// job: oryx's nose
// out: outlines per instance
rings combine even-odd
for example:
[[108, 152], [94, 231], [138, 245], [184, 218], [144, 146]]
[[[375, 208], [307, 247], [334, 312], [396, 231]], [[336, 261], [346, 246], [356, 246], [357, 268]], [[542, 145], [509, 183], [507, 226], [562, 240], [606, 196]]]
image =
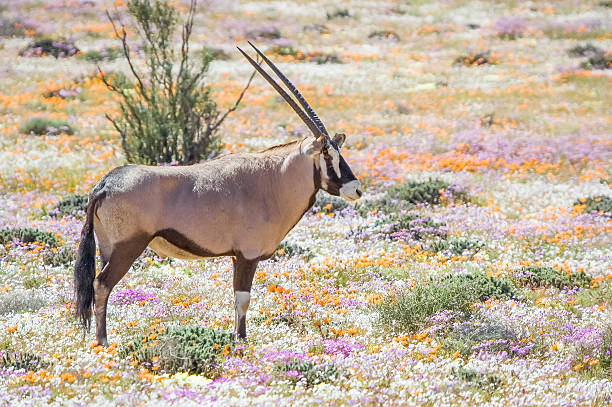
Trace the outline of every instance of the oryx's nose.
[[357, 188], [356, 193], [358, 196], [359, 197], [361, 197], [363, 193], [362, 192], [359, 188], [358, 190]]

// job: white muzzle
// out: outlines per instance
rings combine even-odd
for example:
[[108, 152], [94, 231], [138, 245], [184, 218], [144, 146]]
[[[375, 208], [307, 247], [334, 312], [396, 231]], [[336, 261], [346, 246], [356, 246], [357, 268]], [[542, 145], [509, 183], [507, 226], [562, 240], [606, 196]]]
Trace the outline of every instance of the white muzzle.
[[354, 201], [360, 198], [363, 192], [360, 189], [360, 181], [354, 180], [345, 184], [341, 187], [339, 192], [341, 197], [345, 199], [350, 201]]

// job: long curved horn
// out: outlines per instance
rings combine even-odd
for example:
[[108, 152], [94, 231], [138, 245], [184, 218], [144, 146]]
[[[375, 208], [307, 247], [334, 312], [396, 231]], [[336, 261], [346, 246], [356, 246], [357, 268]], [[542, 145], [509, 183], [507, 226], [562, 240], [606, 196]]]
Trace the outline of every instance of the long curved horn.
[[320, 130], [325, 135], [329, 136], [328, 132], [322, 122], [314, 111], [310, 106], [305, 99], [298, 90], [282, 72], [276, 67], [274, 63], [267, 58], [262, 52], [249, 41], [248, 42], [249, 44], [268, 65], [278, 76], [287, 87], [293, 94], [299, 102], [315, 124]]
[[325, 134], [314, 123], [311, 119], [297, 104], [277, 82], [267, 73], [263, 70], [264, 69], [239, 47], [237, 47], [238, 49], [253, 66], [283, 98], [293, 109], [307, 126], [316, 138], [318, 138]]

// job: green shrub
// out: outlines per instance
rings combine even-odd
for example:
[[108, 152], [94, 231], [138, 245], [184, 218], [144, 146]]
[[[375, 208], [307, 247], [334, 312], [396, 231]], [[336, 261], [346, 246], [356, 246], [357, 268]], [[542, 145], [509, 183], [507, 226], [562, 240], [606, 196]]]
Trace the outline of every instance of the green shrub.
[[450, 310], [468, 314], [472, 304], [492, 298], [504, 299], [515, 297], [514, 287], [506, 280], [489, 277], [481, 273], [449, 275], [437, 282], [431, 281], [423, 285], [419, 285], [416, 289], [408, 293], [387, 298], [379, 307], [381, 323], [396, 331], [416, 332], [425, 326], [428, 318], [441, 311]]
[[191, 374], [215, 375], [220, 365], [220, 361], [226, 347], [232, 348], [234, 337], [232, 333], [205, 327], [186, 326], [171, 328], [158, 334], [153, 341], [148, 334], [138, 338], [128, 345], [121, 349], [119, 353], [120, 357], [130, 357], [147, 367], [153, 367], [160, 366], [158, 371], [168, 373], [187, 372]]
[[581, 68], [587, 70], [597, 70], [612, 69], [612, 55], [599, 54], [597, 55], [591, 56], [588, 60], [581, 63]]
[[62, 198], [56, 206], [54, 212], [63, 217], [66, 216], [72, 216], [81, 212], [85, 212], [87, 208], [88, 199], [88, 195], [78, 195], [69, 195]]
[[501, 383], [501, 379], [494, 375], [490, 374], [480, 373], [472, 369], [470, 369], [459, 366], [460, 367], [453, 368], [452, 371], [453, 376], [458, 380], [469, 383], [473, 384], [479, 388], [490, 386], [498, 387]]
[[92, 63], [98, 63], [104, 61], [112, 61], [119, 58], [123, 55], [123, 51], [121, 47], [113, 46], [111, 47], [106, 47], [100, 50], [93, 50], [85, 52], [79, 54], [79, 58]]
[[501, 324], [486, 322], [482, 323], [478, 322], [464, 322], [456, 325], [447, 337], [443, 340], [443, 348], [450, 353], [459, 352], [462, 357], [468, 357], [473, 353], [484, 350], [490, 353], [495, 353], [506, 352], [513, 355], [513, 349], [520, 350], [523, 348], [514, 346], [518, 340], [518, 335], [511, 329]]
[[573, 205], [585, 205], [584, 213], [590, 213], [595, 212], [600, 213], [608, 217], [612, 217], [612, 198], [608, 196], [604, 195], [599, 195], [576, 201]]
[[457, 57], [452, 64], [454, 65], [473, 66], [491, 64], [496, 64], [499, 62], [494, 58], [492, 57], [490, 51], [484, 51], [486, 52], [481, 52], [464, 56]]
[[433, 235], [438, 236], [444, 236], [445, 232], [439, 229], [445, 226], [445, 224], [436, 222], [428, 217], [421, 217], [420, 215], [412, 213], [404, 214], [397, 214], [397, 213], [378, 220], [374, 223], [373, 231], [389, 236], [396, 233], [404, 231], [417, 241], [423, 239], [427, 236]]
[[17, 370], [32, 371], [36, 371], [41, 369], [48, 368], [51, 364], [39, 356], [28, 352], [10, 351], [3, 351], [0, 360], [0, 367], [5, 369], [10, 368]]
[[53, 233], [29, 228], [8, 228], [0, 230], [0, 244], [6, 244], [12, 242], [14, 238], [24, 243], [31, 243], [36, 242], [43, 243], [51, 247], [57, 247], [60, 243]]
[[9, 292], [0, 294], [0, 315], [11, 313], [33, 312], [50, 304], [51, 300], [49, 294], [42, 291], [16, 289]]
[[352, 17], [348, 9], [338, 9], [334, 11], [326, 13], [328, 21], [337, 18], [348, 18]]
[[569, 272], [571, 273], [560, 272], [551, 267], [531, 266], [521, 268], [518, 279], [522, 284], [533, 287], [554, 287], [560, 289], [574, 287], [589, 287], [592, 279], [588, 274], [580, 272]]
[[161, 0], [129, 0], [127, 8], [135, 27], [129, 30], [116, 26], [116, 21], [107, 13], [108, 18], [116, 29], [116, 33], [123, 46], [123, 55], [130, 66], [134, 66], [127, 39], [127, 32], [139, 31], [142, 35], [142, 47], [146, 69], [131, 69], [131, 74], [136, 84], [133, 89], [124, 88], [124, 83], [102, 73], [102, 79], [108, 88], [119, 97], [120, 114], [106, 117], [120, 134], [124, 151], [129, 162], [154, 165], [160, 163], [192, 164], [215, 155], [222, 148], [217, 131], [229, 113], [236, 109], [250, 82], [246, 86], [234, 105], [224, 113], [218, 110], [217, 104], [212, 95], [212, 89], [204, 80], [213, 57], [205, 50], [197, 56], [189, 53], [196, 3], [192, 2], [182, 29], [183, 34], [180, 47], [175, 47], [175, 34], [178, 24], [177, 11], [168, 3]]
[[284, 374], [285, 378], [296, 383], [302, 380], [306, 381], [306, 386], [309, 387], [321, 383], [328, 383], [338, 379], [342, 376], [333, 364], [321, 365], [316, 365], [309, 361], [293, 360], [285, 362], [276, 365], [275, 370]]
[[567, 50], [568, 54], [573, 57], [589, 57], [603, 54], [605, 52], [601, 49], [596, 47], [591, 44], [587, 44], [585, 45], [577, 45]]
[[308, 248], [304, 248], [298, 245], [293, 244], [282, 241], [272, 257], [272, 259], [279, 259], [285, 257], [291, 257], [305, 255], [310, 255], [312, 251]]
[[467, 252], [473, 253], [478, 251], [484, 247], [484, 243], [480, 241], [476, 241], [468, 239], [462, 238], [463, 239], [445, 240], [439, 240], [434, 242], [430, 245], [428, 250], [433, 253], [444, 252], [448, 252], [453, 255], [459, 256]]
[[402, 209], [410, 209], [413, 205], [422, 204], [436, 205], [441, 203], [443, 198], [454, 201], [464, 201], [468, 198], [466, 193], [460, 190], [457, 186], [438, 179], [432, 179], [425, 181], [406, 181], [391, 187], [385, 193], [380, 199], [360, 202], [356, 205], [356, 209], [363, 217], [374, 210], [386, 213], [394, 213]]
[[62, 247], [56, 250], [48, 250], [44, 251], [42, 258], [43, 263], [50, 266], [68, 266], [73, 264], [76, 259], [76, 252], [74, 249], [67, 247]]
[[56, 58], [63, 58], [72, 56], [78, 53], [79, 49], [72, 42], [65, 39], [58, 39], [47, 37], [39, 37], [32, 42], [24, 49], [20, 53], [21, 56], [29, 57], [36, 56], [43, 56], [50, 55]]
[[400, 37], [399, 36], [396, 32], [387, 30], [382, 30], [378, 31], [375, 31], [371, 32], [368, 36], [369, 39], [386, 40], [395, 42], [400, 41]]
[[22, 134], [50, 135], [55, 135], [63, 133], [70, 135], [74, 134], [74, 130], [65, 120], [48, 119], [40, 117], [36, 117], [28, 120], [22, 124], [19, 130]]
[[319, 191], [316, 196], [315, 202], [313, 206], [315, 208], [319, 211], [327, 213], [334, 213], [342, 210], [350, 206], [344, 199], [329, 194], [323, 191]]

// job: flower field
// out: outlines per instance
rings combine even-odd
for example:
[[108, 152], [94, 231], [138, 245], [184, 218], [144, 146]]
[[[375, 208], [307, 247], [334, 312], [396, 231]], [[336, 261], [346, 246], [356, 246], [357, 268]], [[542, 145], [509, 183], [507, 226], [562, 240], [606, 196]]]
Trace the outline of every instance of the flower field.
[[[367, 1], [319, 2], [210, 0], [199, 4], [194, 26], [193, 49], [212, 48], [217, 56], [207, 76], [220, 107], [231, 107], [253, 70], [234, 47], [253, 40], [292, 79], [331, 130], [348, 134], [343, 155], [364, 186], [364, 197], [354, 204], [320, 193], [314, 206], [287, 236], [273, 258], [260, 263], [254, 279], [245, 343], [227, 339], [235, 326], [230, 258], [189, 261], [162, 259], [147, 249], [110, 295], [108, 311], [109, 347], [96, 346], [93, 332], [84, 333], [74, 316], [72, 272], [83, 220], [83, 197], [105, 172], [126, 162], [119, 137], [104, 115], [118, 113], [117, 102], [101, 81], [96, 65], [106, 72], [129, 72], [104, 10], [126, 11], [122, 0], [17, 0], [0, 4], [0, 339], [0, 406], [89, 405], [397, 405], [602, 406], [612, 404], [612, 4], [608, 1]], [[220, 130], [225, 152], [255, 151], [309, 135], [308, 130], [262, 78], [256, 77], [236, 112], [229, 116]], [[177, 1], [171, 4], [185, 12], [189, 2]], [[144, 63], [135, 46], [134, 60]]]

